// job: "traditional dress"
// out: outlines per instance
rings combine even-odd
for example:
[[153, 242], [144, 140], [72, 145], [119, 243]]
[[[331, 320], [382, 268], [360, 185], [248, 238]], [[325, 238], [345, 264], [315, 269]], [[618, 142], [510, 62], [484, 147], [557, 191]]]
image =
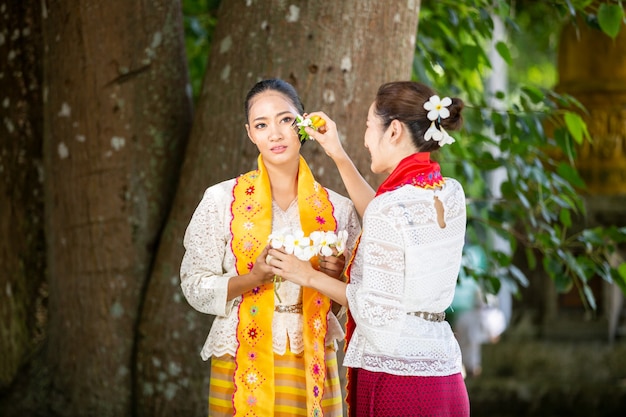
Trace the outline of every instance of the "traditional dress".
[[381, 186], [364, 213], [362, 235], [348, 268], [349, 282], [346, 291], [349, 308], [346, 355], [343, 364], [349, 368], [348, 404], [351, 416], [456, 417], [469, 417], [469, 401], [462, 375], [461, 352], [444, 312], [451, 304], [460, 267], [466, 224], [465, 196], [461, 185], [454, 179], [441, 177], [438, 163], [430, 161], [429, 153], [416, 153], [404, 159]]
[[322, 294], [286, 281], [282, 282], [275, 295], [273, 284], [267, 284], [227, 301], [228, 280], [232, 277], [248, 273], [267, 242], [270, 233], [286, 229], [303, 230], [308, 236], [313, 230], [335, 231], [346, 230], [349, 236], [347, 247], [352, 248], [360, 230], [359, 220], [351, 200], [319, 185], [315, 180], [304, 159], [300, 159], [298, 178], [298, 197], [285, 212], [272, 201], [269, 181], [261, 155], [258, 169], [208, 188], [193, 215], [184, 238], [185, 253], [181, 267], [181, 287], [188, 302], [197, 310], [215, 316], [210, 332], [201, 353], [203, 360], [212, 359], [209, 405], [209, 416], [341, 416], [343, 408], [337, 368], [336, 341], [343, 338], [343, 331], [337, 319], [330, 309], [330, 300]]

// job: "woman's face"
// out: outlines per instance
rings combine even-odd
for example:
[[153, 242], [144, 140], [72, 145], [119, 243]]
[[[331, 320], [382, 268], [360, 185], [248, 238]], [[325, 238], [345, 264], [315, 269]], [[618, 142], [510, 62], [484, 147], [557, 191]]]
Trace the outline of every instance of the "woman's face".
[[377, 174], [380, 173], [387, 172], [387, 168], [383, 138], [385, 131], [383, 130], [383, 126], [381, 118], [375, 114], [375, 103], [372, 103], [369, 109], [366, 124], [367, 127], [365, 133], [364, 139], [365, 147], [370, 151], [371, 163], [370, 168], [372, 172]]
[[269, 163], [278, 164], [298, 158], [301, 145], [297, 134], [292, 127], [297, 113], [296, 108], [287, 97], [277, 91], [269, 90], [259, 94], [252, 99], [249, 114], [249, 119], [246, 127], [249, 138], [258, 148], [265, 162]]

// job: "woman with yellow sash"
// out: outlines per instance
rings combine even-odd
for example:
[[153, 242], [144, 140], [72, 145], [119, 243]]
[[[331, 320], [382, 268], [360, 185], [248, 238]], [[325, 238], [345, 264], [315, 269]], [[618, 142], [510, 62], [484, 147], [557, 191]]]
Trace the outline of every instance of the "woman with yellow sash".
[[[245, 104], [248, 136], [260, 152], [257, 169], [208, 188], [193, 215], [184, 237], [185, 254], [181, 266], [181, 286], [188, 303], [197, 310], [215, 316], [210, 332], [201, 353], [203, 360], [211, 359], [209, 417], [234, 416], [256, 417], [291, 416], [343, 416], [343, 409], [335, 343], [343, 338], [343, 331], [331, 308], [331, 300], [320, 292], [286, 281], [279, 284], [266, 261], [269, 234], [286, 229], [304, 232], [307, 236], [315, 231], [348, 231], [347, 247], [352, 248], [361, 228], [352, 201], [318, 184], [300, 153], [301, 140], [294, 126], [297, 116], [303, 114], [303, 106], [294, 88], [283, 80], [271, 79], [259, 82], [248, 93]], [[334, 278], [340, 277], [345, 262], [342, 257], [329, 256], [318, 269]]]

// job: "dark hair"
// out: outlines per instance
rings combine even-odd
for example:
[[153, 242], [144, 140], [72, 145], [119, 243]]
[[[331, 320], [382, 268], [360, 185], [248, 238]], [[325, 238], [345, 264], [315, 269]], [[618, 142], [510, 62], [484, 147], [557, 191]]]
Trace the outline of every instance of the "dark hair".
[[[432, 123], [427, 117], [428, 112], [422, 107], [433, 95], [437, 94], [433, 89], [419, 82], [405, 81], [398, 81], [384, 84], [380, 86], [375, 99], [375, 112], [382, 120], [384, 129], [388, 128], [393, 120], [398, 120], [407, 126], [411, 134], [414, 143], [420, 152], [430, 152], [440, 149], [439, 143], [432, 140], [428, 141], [424, 140], [424, 135]], [[441, 126], [446, 130], [457, 130], [461, 127], [463, 122], [461, 114], [464, 104], [460, 98], [452, 98], [452, 102], [448, 109], [450, 113], [449, 117], [435, 122], [437, 127]]]
[[[304, 106], [295, 89], [291, 84], [281, 79], [266, 79], [256, 83], [247, 94], [245, 101], [245, 109], [246, 121], [249, 121], [249, 113], [252, 99], [256, 96], [266, 91], [276, 91], [282, 94], [291, 101], [296, 108], [299, 114], [304, 114]], [[300, 138], [300, 143], [304, 142], [302, 138]]]

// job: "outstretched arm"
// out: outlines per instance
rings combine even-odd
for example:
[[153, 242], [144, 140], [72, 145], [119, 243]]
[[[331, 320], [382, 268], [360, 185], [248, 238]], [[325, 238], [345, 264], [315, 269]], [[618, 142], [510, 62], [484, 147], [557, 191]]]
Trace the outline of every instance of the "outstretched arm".
[[375, 193], [374, 189], [370, 186], [360, 173], [349, 156], [344, 149], [339, 138], [335, 122], [322, 112], [315, 112], [306, 115], [308, 116], [315, 115], [322, 117], [326, 122], [326, 130], [323, 134], [309, 127], [306, 128], [307, 133], [321, 145], [327, 155], [333, 160], [337, 167], [343, 182], [350, 197], [353, 202], [358, 213], [362, 218], [365, 210], [369, 203], [374, 197]]

